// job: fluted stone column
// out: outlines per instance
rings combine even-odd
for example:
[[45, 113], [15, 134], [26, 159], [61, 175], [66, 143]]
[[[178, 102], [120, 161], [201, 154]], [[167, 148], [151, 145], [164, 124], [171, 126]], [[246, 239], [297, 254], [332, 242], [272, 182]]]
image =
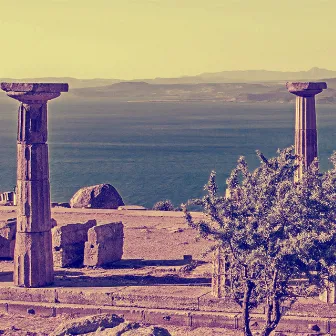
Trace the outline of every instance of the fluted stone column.
[[1, 83], [1, 89], [7, 92], [8, 96], [21, 102], [18, 113], [17, 154], [17, 229], [14, 256], [14, 285], [28, 287], [39, 287], [48, 285], [53, 282], [53, 263], [51, 229], [50, 192], [47, 136], [48, 132], [47, 127], [47, 101], [59, 97], [60, 93], [68, 91], [68, 84], [26, 83]]
[[327, 88], [327, 84], [324, 82], [288, 82], [286, 86], [289, 92], [296, 95], [296, 107], [295, 130], [295, 153], [300, 157], [299, 166], [295, 176], [295, 181], [300, 180], [304, 172], [318, 155], [317, 138], [316, 116], [315, 103], [315, 95], [320, 93]]

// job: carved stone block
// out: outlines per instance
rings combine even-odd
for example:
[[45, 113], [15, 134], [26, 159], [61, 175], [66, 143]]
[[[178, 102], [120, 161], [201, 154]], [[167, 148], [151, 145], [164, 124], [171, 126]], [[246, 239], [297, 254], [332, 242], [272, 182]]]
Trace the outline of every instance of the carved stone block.
[[49, 179], [48, 151], [48, 144], [30, 144], [18, 143], [17, 148], [18, 163], [17, 170], [17, 178], [20, 180], [32, 181], [37, 180], [44, 180]]
[[119, 222], [101, 225], [93, 227], [88, 231], [88, 240], [85, 244], [84, 257], [84, 265], [89, 266], [101, 266], [121, 259], [123, 254], [123, 224]]
[[17, 210], [18, 232], [43, 232], [51, 229], [50, 193], [49, 192], [50, 188], [48, 180], [36, 181], [25, 181], [17, 180], [17, 195], [18, 205]]

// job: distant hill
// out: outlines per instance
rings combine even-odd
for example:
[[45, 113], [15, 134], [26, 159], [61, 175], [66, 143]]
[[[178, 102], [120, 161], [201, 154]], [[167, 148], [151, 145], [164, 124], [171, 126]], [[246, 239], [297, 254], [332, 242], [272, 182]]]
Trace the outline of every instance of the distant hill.
[[[262, 83], [210, 83], [188, 84], [151, 84], [144, 82], [124, 82], [101, 87], [74, 89], [70, 92], [75, 96], [95, 99], [100, 98], [104, 98], [116, 101], [140, 101], [144, 102], [151, 101], [163, 102], [168, 101], [190, 101], [201, 102], [210, 101], [233, 102], [275, 102], [282, 103], [294, 101], [295, 96], [289, 93], [283, 83], [272, 83], [268, 82]], [[331, 80], [335, 85], [335, 89], [331, 88], [318, 95], [317, 99], [319, 103], [332, 103], [336, 102], [336, 78]]]
[[[328, 70], [315, 67], [307, 71], [293, 72], [287, 72], [260, 70], [234, 71], [226, 71], [214, 73], [204, 73], [198, 76], [188, 76], [176, 78], [161, 78], [127, 81], [119, 79], [78, 79], [70, 77], [59, 78], [55, 77], [18, 79], [4, 78], [0, 79], [1, 82], [69, 82], [70, 92], [61, 98], [81, 97], [89, 99], [106, 98], [117, 101], [212, 101], [235, 102], [286, 102], [293, 101], [296, 97], [286, 91], [285, 81], [327, 81], [328, 89], [318, 96], [317, 100], [321, 103], [336, 103], [336, 71]], [[4, 98], [5, 94], [0, 91], [0, 98]]]
[[212, 73], [204, 73], [199, 76], [200, 77], [207, 82], [223, 82], [232, 81], [255, 82], [278, 81], [290, 81], [313, 80], [317, 80], [323, 78], [331, 78], [336, 77], [336, 71], [334, 71], [315, 67], [307, 71], [291, 72], [272, 71], [264, 70], [229, 71], [227, 71]]

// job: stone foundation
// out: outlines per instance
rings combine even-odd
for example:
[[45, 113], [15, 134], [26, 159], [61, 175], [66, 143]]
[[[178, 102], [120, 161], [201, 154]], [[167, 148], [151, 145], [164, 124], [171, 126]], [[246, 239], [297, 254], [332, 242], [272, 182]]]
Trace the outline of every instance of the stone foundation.
[[84, 265], [89, 266], [101, 266], [121, 259], [123, 252], [123, 224], [120, 222], [113, 223], [100, 225], [90, 228], [88, 232], [88, 240], [85, 244], [84, 259]]

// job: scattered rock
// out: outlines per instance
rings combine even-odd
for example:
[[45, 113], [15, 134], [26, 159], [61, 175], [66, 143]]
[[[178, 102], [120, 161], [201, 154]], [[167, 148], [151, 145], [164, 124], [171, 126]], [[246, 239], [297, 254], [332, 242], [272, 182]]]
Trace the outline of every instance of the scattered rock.
[[73, 208], [84, 208], [107, 209], [116, 209], [120, 206], [124, 206], [124, 203], [120, 195], [116, 189], [112, 185], [108, 184], [101, 184], [99, 185], [91, 186], [82, 188], [76, 192], [70, 201], [70, 206]]
[[49, 335], [52, 336], [77, 335], [81, 335], [96, 332], [100, 328], [111, 328], [115, 327], [124, 322], [124, 319], [116, 315], [104, 314], [100, 314], [102, 315], [97, 315], [86, 317], [76, 319], [68, 321], [62, 324], [54, 331]]

